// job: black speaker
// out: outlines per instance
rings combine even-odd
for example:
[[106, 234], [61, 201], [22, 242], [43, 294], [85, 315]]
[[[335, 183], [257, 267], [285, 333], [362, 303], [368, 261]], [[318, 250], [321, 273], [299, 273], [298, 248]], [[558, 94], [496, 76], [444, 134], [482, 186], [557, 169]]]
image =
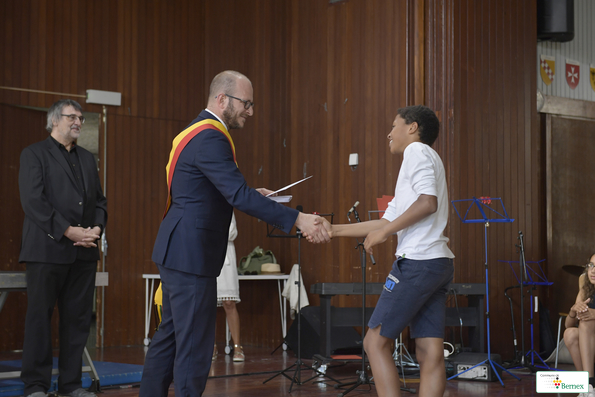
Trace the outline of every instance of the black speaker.
[[572, 41], [574, 37], [574, 0], [537, 0], [537, 37], [539, 41], [548, 41], [565, 42]]
[[[300, 342], [301, 354], [301, 358], [311, 358], [316, 354], [320, 353], [320, 306], [308, 306], [303, 308], [300, 313], [301, 317], [301, 337]], [[361, 335], [352, 327], [337, 327], [333, 326], [331, 329], [331, 352], [334, 353], [340, 350], [347, 354], [356, 354], [361, 353]], [[297, 315], [285, 337], [285, 341], [291, 350], [297, 355], [298, 341], [298, 319]]]

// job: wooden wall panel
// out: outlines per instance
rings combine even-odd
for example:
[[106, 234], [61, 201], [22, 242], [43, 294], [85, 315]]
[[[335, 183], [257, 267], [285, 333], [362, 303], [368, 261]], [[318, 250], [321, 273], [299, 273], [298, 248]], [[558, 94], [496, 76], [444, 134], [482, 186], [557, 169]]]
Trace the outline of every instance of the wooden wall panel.
[[[0, 199], [3, 204], [0, 208], [0, 218], [3, 226], [0, 232], [0, 271], [25, 271], [25, 265], [18, 262], [21, 243], [21, 236], [24, 214], [20, 202], [18, 180], [21, 151], [26, 147], [36, 142], [48, 138], [44, 128], [46, 119], [45, 113], [30, 109], [26, 109], [5, 105], [0, 105], [0, 156], [2, 160], [0, 172]], [[0, 351], [22, 349], [24, 338], [23, 328], [27, 303], [26, 292], [10, 292], [1, 313], [2, 319], [0, 323]]]
[[[122, 92], [122, 107], [108, 107], [107, 168], [107, 193], [109, 209], [107, 269], [110, 273], [110, 286], [106, 288], [105, 346], [141, 344], [143, 335], [144, 284], [140, 274], [157, 272], [150, 255], [165, 202], [164, 168], [173, 138], [205, 105], [207, 88], [213, 76], [223, 69], [237, 69], [252, 78], [256, 112], [243, 129], [232, 133], [237, 148], [239, 165], [250, 186], [277, 188], [310, 174], [315, 177], [289, 192], [295, 196], [290, 206], [302, 205], [306, 212], [335, 213], [335, 222], [346, 222], [346, 211], [358, 200], [361, 219], [368, 219], [367, 211], [376, 209], [375, 197], [393, 193], [401, 159], [388, 154], [386, 136], [399, 107], [423, 102], [437, 111], [443, 127], [435, 147], [446, 165], [451, 199], [490, 195], [502, 198], [511, 216], [517, 219], [513, 225], [493, 224], [489, 230], [489, 251], [492, 316], [508, 319], [508, 306], [501, 293], [512, 281], [510, 271], [496, 260], [517, 260], [514, 246], [518, 230], [525, 232], [527, 259], [544, 258], [543, 142], [535, 126], [535, 1], [407, 0], [352, 0], [331, 4], [324, 0], [202, 1], [84, 1], [42, 0], [0, 3], [2, 63], [0, 67], [0, 85], [83, 95], [88, 88]], [[243, 282], [239, 310], [243, 328], [242, 344], [273, 346], [281, 343], [275, 284]], [[305, 283], [361, 281], [360, 259], [352, 238], [314, 247], [302, 241], [300, 252]], [[456, 282], [484, 282], [482, 226], [461, 225], [453, 211], [447, 233], [456, 256]], [[237, 257], [241, 257], [258, 245], [274, 251], [287, 273], [299, 257], [296, 239], [267, 238], [265, 224], [238, 212]], [[377, 265], [367, 267], [367, 281], [383, 281], [392, 264], [396, 241], [390, 241], [375, 249]], [[61, 96], [0, 90], [1, 103], [47, 107]], [[504, 331], [493, 338], [494, 351], [507, 355], [512, 343]], [[359, 305], [359, 297], [336, 297], [335, 305]], [[349, 153], [359, 153], [360, 165], [353, 171], [347, 164]], [[218, 339], [223, 340], [223, 316], [218, 317]], [[85, 105], [87, 111], [102, 112], [99, 105]], [[318, 297], [310, 295], [310, 303], [318, 304]]]
[[551, 224], [551, 236], [549, 250], [549, 256], [552, 261], [550, 265], [550, 273], [556, 281], [551, 295], [557, 298], [551, 302], [554, 313], [565, 312], [574, 304], [578, 290], [578, 279], [561, 268], [566, 265], [584, 266], [595, 252], [594, 243], [594, 233], [590, 216], [586, 215], [592, 212], [593, 202], [591, 198], [591, 188], [595, 179], [594, 166], [591, 161], [586, 161], [585, 156], [594, 147], [593, 133], [595, 129], [595, 119], [577, 119], [552, 115], [548, 115], [549, 123], [548, 150], [550, 154], [548, 168], [552, 172], [548, 179], [548, 198], [551, 203], [549, 217]]
[[[505, 331], [511, 327], [509, 303], [503, 294], [505, 288], [517, 283], [509, 266], [499, 260], [511, 261], [520, 260], [515, 245], [520, 230], [524, 235], [526, 261], [537, 261], [546, 257], [545, 232], [545, 183], [543, 175], [545, 141], [539, 133], [535, 103], [535, 6], [534, 2], [496, 1], [449, 1], [442, 3], [433, 1], [429, 16], [445, 17], [435, 30], [445, 30], [444, 42], [430, 40], [429, 59], [444, 55], [448, 67], [439, 71], [437, 80], [439, 97], [432, 97], [432, 86], [428, 88], [430, 100], [446, 103], [453, 97], [448, 116], [454, 118], [443, 126], [449, 149], [445, 153], [450, 171], [449, 185], [451, 200], [485, 196], [500, 198], [514, 223], [491, 223], [487, 230], [491, 320], [492, 332], [492, 351], [510, 359], [513, 354], [512, 332]], [[480, 224], [463, 224], [452, 211], [449, 234], [455, 256], [455, 282], [485, 282], [485, 262], [484, 227]], [[520, 303], [518, 292], [512, 293], [518, 329]], [[446, 87], [446, 92], [440, 92], [448, 80], [452, 74], [452, 87]], [[547, 290], [541, 289], [537, 292], [547, 303]], [[444, 53], [437, 49], [443, 46], [447, 48]]]

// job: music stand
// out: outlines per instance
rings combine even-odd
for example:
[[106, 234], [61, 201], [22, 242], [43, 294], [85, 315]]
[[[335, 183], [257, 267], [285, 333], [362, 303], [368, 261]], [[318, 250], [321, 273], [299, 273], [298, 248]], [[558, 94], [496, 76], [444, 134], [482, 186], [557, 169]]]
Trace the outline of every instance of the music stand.
[[[490, 327], [489, 304], [488, 267], [488, 255], [487, 232], [490, 222], [497, 223], [510, 223], [515, 221], [508, 216], [503, 204], [501, 198], [480, 197], [479, 199], [474, 197], [469, 199], [454, 200], [451, 202], [458, 216], [463, 223], [484, 223], [485, 271], [486, 305], [487, 333], [487, 338], [488, 354], [487, 359], [447, 379], [450, 380], [463, 374], [485, 363], [489, 363], [496, 376], [503, 387], [505, 386], [496, 368], [496, 366], [515, 378], [520, 381], [521, 379], [513, 374], [503, 367], [491, 359]], [[470, 203], [463, 217], [459, 212], [455, 203], [463, 202]], [[474, 219], [469, 219], [470, 211], [475, 205], [482, 218]], [[491, 207], [492, 201], [499, 203], [501, 208], [500, 212]], [[495, 215], [495, 217], [488, 217], [485, 210], [489, 210], [490, 215]]]
[[[509, 261], [499, 260], [499, 262], [504, 262], [508, 263], [516, 279], [519, 284], [507, 288], [506, 291], [512, 288], [520, 288], [521, 290], [521, 337], [521, 344], [520, 365], [513, 367], [509, 365], [509, 369], [515, 369], [524, 367], [528, 367], [534, 373], [536, 368], [542, 368], [548, 370], [557, 370], [550, 367], [539, 355], [534, 348], [534, 297], [533, 292], [537, 286], [549, 286], [554, 283], [548, 280], [541, 266], [545, 259], [538, 261], [526, 261], [524, 255], [523, 233], [519, 232], [520, 245], [518, 246], [520, 250], [520, 261]], [[531, 349], [525, 354], [524, 329], [524, 287], [530, 287], [530, 309], [531, 313], [529, 318], [531, 339]], [[513, 307], [511, 298], [505, 293], [510, 302], [513, 334], [515, 342], [515, 361], [518, 354], [516, 347], [516, 333], [514, 323]], [[517, 275], [512, 265], [519, 262], [520, 272], [520, 279]], [[535, 355], [541, 361], [542, 365], [535, 365]], [[527, 356], [531, 356], [530, 365], [525, 360]]]
[[[301, 230], [297, 229], [295, 235], [281, 234], [274, 233], [276, 228], [269, 229], [269, 225], [267, 223], [267, 237], [276, 238], [297, 238], [298, 242], [298, 259], [297, 263], [298, 267], [298, 279], [297, 283], [298, 287], [298, 296], [297, 303], [298, 307], [297, 330], [297, 359], [294, 364], [282, 370], [263, 382], [264, 385], [269, 381], [280, 375], [282, 375], [291, 380], [289, 391], [291, 393], [294, 384], [301, 385], [319, 376], [324, 376], [338, 383], [338, 381], [315, 368], [309, 366], [302, 362], [301, 357], [301, 283], [301, 245], [302, 235]], [[315, 372], [315, 375], [303, 381], [301, 379], [301, 374], [302, 368], [311, 370]], [[293, 376], [286, 375], [293, 367], [295, 370]], [[331, 223], [334, 214], [317, 214], [320, 216], [331, 216]]]

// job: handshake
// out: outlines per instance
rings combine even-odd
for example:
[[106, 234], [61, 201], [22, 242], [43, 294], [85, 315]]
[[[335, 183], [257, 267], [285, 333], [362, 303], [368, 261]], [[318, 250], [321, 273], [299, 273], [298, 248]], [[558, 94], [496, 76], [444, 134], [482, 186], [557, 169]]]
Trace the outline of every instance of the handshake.
[[[364, 248], [368, 254], [373, 254], [373, 247], [386, 241], [389, 236], [397, 232], [400, 228], [391, 227], [391, 223], [384, 219], [373, 220], [351, 224], [339, 224], [331, 225], [328, 220], [318, 215], [299, 212], [298, 216], [295, 222], [295, 226], [301, 230], [302, 234], [310, 243], [328, 243], [334, 237], [365, 237]], [[273, 194], [275, 193], [265, 188], [257, 189], [263, 195]]]
[[314, 243], [328, 243], [332, 238], [332, 227], [329, 221], [324, 218], [317, 215], [300, 212], [296, 221], [295, 224], [302, 232], [309, 242]]
[[[300, 212], [295, 222], [295, 226], [301, 230], [304, 237], [306, 237], [309, 242], [314, 243], [329, 243], [332, 237], [332, 226], [327, 220], [317, 215]], [[266, 188], [256, 188], [257, 191], [264, 196], [276, 196], [276, 193]]]

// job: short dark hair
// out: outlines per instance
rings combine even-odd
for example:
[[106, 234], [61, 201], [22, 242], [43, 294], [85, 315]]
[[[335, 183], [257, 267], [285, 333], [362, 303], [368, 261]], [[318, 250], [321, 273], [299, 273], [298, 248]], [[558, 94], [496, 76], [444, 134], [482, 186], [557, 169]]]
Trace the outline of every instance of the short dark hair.
[[411, 106], [398, 109], [397, 115], [404, 119], [407, 125], [414, 123], [415, 121], [418, 125], [420, 141], [430, 146], [434, 143], [437, 138], [439, 133], [440, 123], [434, 111], [427, 107], [422, 105], [418, 105], [414, 106]]
[[69, 99], [63, 99], [56, 102], [50, 107], [48, 111], [47, 116], [46, 131], [51, 132], [53, 128], [53, 122], [56, 121], [56, 122], [60, 119], [63, 108], [67, 106], [72, 106], [77, 110], [82, 113], [82, 109], [81, 105], [77, 102], [73, 100]]

